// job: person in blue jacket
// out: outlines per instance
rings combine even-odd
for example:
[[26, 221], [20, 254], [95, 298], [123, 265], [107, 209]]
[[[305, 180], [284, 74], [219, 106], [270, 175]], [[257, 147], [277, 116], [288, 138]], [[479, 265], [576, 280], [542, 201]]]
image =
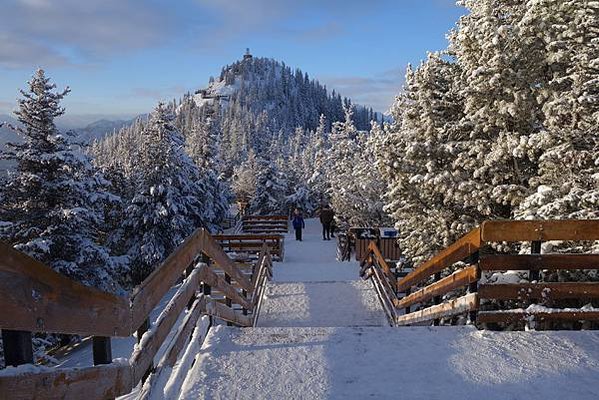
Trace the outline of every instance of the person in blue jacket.
[[300, 209], [296, 208], [294, 211], [292, 222], [293, 227], [295, 231], [295, 236], [297, 241], [302, 241], [302, 231], [305, 227], [305, 222], [302, 213]]

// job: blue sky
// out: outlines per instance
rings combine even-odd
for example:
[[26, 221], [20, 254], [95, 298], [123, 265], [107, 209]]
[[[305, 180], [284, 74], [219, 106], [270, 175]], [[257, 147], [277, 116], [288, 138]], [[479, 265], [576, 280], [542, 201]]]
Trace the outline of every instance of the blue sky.
[[3, 0], [0, 15], [0, 114], [14, 109], [18, 92], [37, 66], [43, 67], [60, 88], [68, 84], [73, 90], [64, 103], [70, 115], [129, 116], [149, 111], [157, 101], [181, 96], [184, 92], [206, 86], [209, 76], [219, 74], [221, 67], [241, 57], [247, 46], [255, 56], [274, 58], [301, 69], [342, 94], [379, 111], [385, 111], [401, 87], [407, 63], [417, 64], [428, 52], [446, 48], [445, 35], [465, 12], [451, 0], [138, 0]]

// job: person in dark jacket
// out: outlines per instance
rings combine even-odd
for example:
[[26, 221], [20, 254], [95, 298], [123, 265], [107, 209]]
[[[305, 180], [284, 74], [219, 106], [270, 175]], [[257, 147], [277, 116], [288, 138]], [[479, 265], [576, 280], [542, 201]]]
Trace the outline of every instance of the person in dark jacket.
[[329, 206], [325, 205], [320, 212], [320, 221], [322, 225], [323, 229], [323, 240], [331, 240], [331, 229], [335, 214], [333, 210]]
[[295, 231], [296, 241], [302, 241], [302, 231], [305, 227], [305, 223], [301, 210], [296, 208], [294, 212], [294, 215], [292, 220], [292, 224]]

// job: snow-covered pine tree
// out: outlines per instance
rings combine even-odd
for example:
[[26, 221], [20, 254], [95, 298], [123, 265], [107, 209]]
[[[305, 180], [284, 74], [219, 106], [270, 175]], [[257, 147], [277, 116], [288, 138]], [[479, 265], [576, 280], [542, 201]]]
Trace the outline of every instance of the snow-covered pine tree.
[[99, 236], [102, 229], [105, 202], [118, 201], [106, 191], [107, 182], [92, 167], [88, 158], [74, 142], [71, 134], [60, 134], [54, 123], [55, 118], [64, 114], [64, 109], [60, 107], [60, 101], [70, 92], [68, 88], [61, 92], [54, 92], [55, 86], [40, 68], [28, 83], [28, 91], [21, 91], [23, 98], [19, 100], [19, 109], [16, 113], [21, 126], [12, 128], [24, 139], [23, 143], [10, 145], [2, 156], [17, 162], [17, 170], [11, 173], [2, 194], [3, 202], [0, 219], [5, 221], [1, 234], [2, 239], [56, 270], [87, 285], [93, 286], [109, 292], [121, 292], [120, 280], [122, 272], [114, 262], [106, 248], [100, 244]]
[[[389, 185], [387, 210], [397, 222], [402, 247], [406, 254], [417, 259], [421, 259], [448, 245], [460, 235], [476, 224], [478, 212], [473, 198], [467, 206], [463, 201], [463, 192], [468, 193], [468, 186], [459, 186], [469, 178], [462, 163], [456, 162], [457, 155], [469, 151], [471, 146], [469, 132], [461, 122], [463, 115], [462, 107], [463, 101], [459, 92], [459, 65], [444, 58], [442, 54], [432, 53], [415, 71], [408, 67], [404, 91], [397, 99], [391, 110], [395, 122], [391, 125], [382, 145], [378, 145], [377, 158], [382, 177]], [[469, 162], [475, 164], [476, 158]]]
[[599, 40], [599, 4], [572, 0], [536, 0], [531, 2], [524, 17], [519, 25], [520, 29], [534, 39], [539, 53], [543, 56], [545, 70], [550, 71], [546, 85], [541, 93], [543, 120], [543, 128], [532, 145], [542, 153], [539, 159], [539, 174], [530, 181], [536, 190], [521, 203], [515, 215], [520, 218], [599, 218], [599, 175], [597, 171], [599, 164]]
[[256, 174], [255, 178], [256, 186], [255, 193], [250, 202], [249, 209], [251, 214], [260, 215], [287, 215], [285, 196], [288, 183], [277, 167], [276, 163], [264, 158], [257, 158], [256, 163]]
[[198, 168], [184, 151], [184, 139], [180, 132], [173, 126], [173, 115], [160, 103], [154, 110], [146, 127], [142, 132], [137, 173], [135, 177], [136, 193], [126, 209], [122, 229], [113, 240], [125, 240], [130, 260], [132, 284], [138, 284], [188, 236], [197, 228], [205, 225], [202, 219], [202, 205], [198, 196], [201, 191], [197, 184], [199, 177]]
[[328, 174], [330, 187], [329, 192], [329, 196], [331, 200], [331, 204], [338, 218], [345, 223], [353, 224], [357, 211], [356, 204], [350, 187], [359, 183], [353, 173], [358, 159], [360, 150], [357, 141], [358, 132], [353, 121], [353, 110], [351, 106], [345, 105], [345, 118], [344, 122], [338, 122], [334, 123], [330, 137], [330, 147], [329, 156], [327, 161], [329, 172]]

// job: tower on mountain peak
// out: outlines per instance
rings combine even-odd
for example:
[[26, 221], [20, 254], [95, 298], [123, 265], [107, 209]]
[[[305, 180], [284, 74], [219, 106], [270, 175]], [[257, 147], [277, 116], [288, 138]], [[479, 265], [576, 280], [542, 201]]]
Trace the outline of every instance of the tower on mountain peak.
[[252, 55], [249, 48], [246, 48], [246, 52], [243, 57], [244, 60], [251, 59], [252, 59], [253, 56]]

